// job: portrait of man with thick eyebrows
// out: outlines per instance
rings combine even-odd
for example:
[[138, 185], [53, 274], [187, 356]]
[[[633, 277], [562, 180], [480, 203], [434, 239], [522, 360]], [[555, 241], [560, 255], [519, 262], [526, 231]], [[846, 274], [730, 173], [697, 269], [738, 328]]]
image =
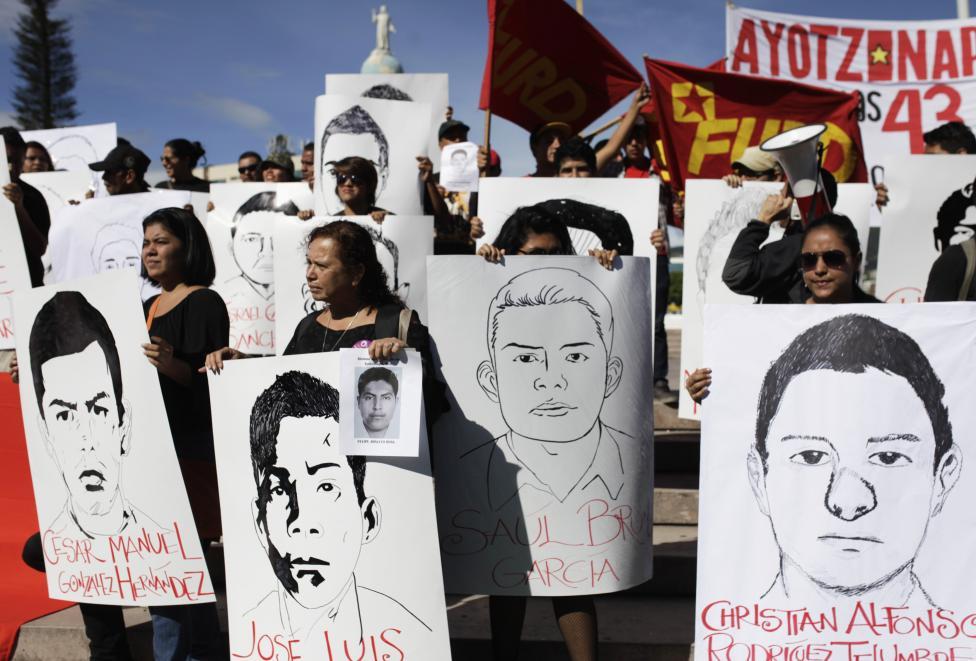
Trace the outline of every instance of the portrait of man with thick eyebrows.
[[489, 305], [487, 329], [488, 358], [477, 367], [477, 380], [486, 397], [498, 404], [507, 429], [502, 435], [464, 454], [486, 465], [487, 500], [495, 512], [514, 499], [539, 503], [565, 502], [573, 493], [585, 498], [618, 499], [626, 479], [619, 444], [633, 440], [628, 435], [607, 425], [601, 418], [604, 403], [620, 385], [624, 364], [613, 352], [614, 321], [610, 301], [594, 283], [573, 270], [562, 268], [542, 268], [523, 272], [501, 288]]
[[363, 547], [378, 537], [382, 519], [379, 501], [364, 490], [367, 466], [364, 456], [346, 456], [339, 452], [339, 393], [331, 385], [304, 372], [290, 371], [278, 376], [256, 399], [250, 415], [250, 448], [256, 495], [251, 505], [255, 528], [278, 582], [274, 589], [244, 615], [260, 622], [278, 622], [288, 635], [320, 638], [323, 630], [342, 632], [347, 640], [374, 634], [389, 626], [429, 633], [431, 629], [399, 602], [384, 593], [360, 584], [355, 573]]
[[122, 484], [123, 463], [131, 448], [132, 413], [124, 397], [120, 360], [114, 337], [103, 315], [78, 291], [62, 291], [55, 294], [41, 308], [34, 319], [29, 338], [29, 359], [38, 412], [37, 422], [47, 452], [57, 466], [67, 491], [66, 505], [47, 529], [66, 537], [91, 538], [138, 531], [142, 528], [159, 529], [158, 525], [126, 500]]
[[399, 379], [391, 368], [375, 366], [363, 370], [357, 381], [357, 406], [358, 416], [355, 427], [356, 438], [399, 438], [398, 425], [393, 424], [399, 403]]
[[848, 314], [817, 324], [797, 336], [767, 370], [759, 395], [755, 439], [747, 460], [748, 475], [759, 509], [767, 516], [779, 551], [778, 573], [762, 597], [773, 602], [818, 603], [854, 600], [923, 609], [933, 606], [913, 568], [932, 518], [939, 514], [962, 469], [962, 452], [955, 443], [944, 398], [945, 388], [918, 344], [905, 333], [870, 316]]
[[274, 295], [273, 266], [273, 235], [276, 222], [283, 216], [297, 216], [299, 209], [292, 200], [278, 205], [276, 191], [265, 191], [252, 196], [239, 207], [233, 216], [231, 225], [232, 255], [241, 274], [226, 281], [224, 296], [226, 300], [248, 296], [252, 291], [267, 301]]
[[321, 158], [317, 180], [323, 182], [321, 189], [326, 208], [330, 208], [333, 215], [339, 215], [342, 206], [337, 207], [337, 200], [331, 197], [331, 189], [324, 183], [333, 180], [329, 170], [331, 164], [350, 156], [358, 156], [372, 162], [377, 170], [378, 180], [375, 196], [378, 201], [384, 191], [389, 175], [390, 150], [388, 141], [383, 131], [370, 114], [361, 105], [355, 105], [336, 116], [327, 124], [320, 138], [320, 146]]

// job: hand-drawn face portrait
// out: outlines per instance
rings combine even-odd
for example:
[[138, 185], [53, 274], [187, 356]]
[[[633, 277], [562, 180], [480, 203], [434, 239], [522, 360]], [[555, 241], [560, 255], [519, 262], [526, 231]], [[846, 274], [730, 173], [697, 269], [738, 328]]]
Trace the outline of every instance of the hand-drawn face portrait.
[[338, 392], [329, 385], [305, 373], [292, 371], [281, 375], [258, 398], [252, 408], [250, 426], [251, 454], [257, 491], [253, 506], [256, 529], [281, 586], [304, 609], [316, 609], [331, 605], [336, 609], [351, 585], [362, 545], [377, 537], [380, 525], [380, 511], [378, 502], [364, 493], [366, 466], [363, 457], [343, 456], [338, 449]]
[[[598, 422], [604, 399], [610, 396], [620, 382], [623, 366], [620, 359], [612, 355], [613, 329], [612, 309], [606, 297], [591, 281], [568, 269], [551, 268], [528, 271], [515, 277], [500, 290], [490, 304], [487, 332], [490, 359], [478, 367], [478, 380], [487, 397], [499, 403], [504, 421], [513, 432], [527, 438], [545, 441], [573, 441], [588, 434]], [[554, 315], [558, 315], [559, 323], [553, 323]]]
[[976, 232], [976, 181], [954, 192], [943, 202], [937, 213], [937, 224], [933, 231], [935, 239], [935, 248], [941, 252], [950, 245], [955, 245], [973, 237]]
[[233, 256], [243, 278], [262, 296], [269, 297], [273, 291], [273, 235], [275, 224], [282, 216], [297, 216], [299, 210], [293, 201], [278, 206], [276, 192], [266, 191], [253, 196], [240, 207], [233, 217], [231, 229]]
[[382, 367], [372, 367], [363, 371], [358, 380], [357, 408], [364, 428], [369, 436], [379, 438], [385, 438], [397, 435], [395, 430], [390, 430], [399, 401], [399, 380], [392, 370]]
[[29, 342], [31, 372], [39, 414], [38, 425], [44, 437], [47, 451], [56, 463], [68, 492], [67, 511], [86, 534], [112, 534], [124, 528], [126, 511], [121, 488], [122, 461], [128, 451], [130, 424], [128, 406], [123, 399], [120, 361], [113, 336], [103, 316], [79, 292], [63, 291], [55, 294], [39, 311], [32, 326]]
[[95, 235], [91, 256], [94, 269], [98, 273], [126, 268], [139, 268], [141, 264], [141, 232], [125, 225], [116, 223], [102, 226]]
[[[370, 114], [359, 105], [355, 105], [332, 119], [326, 126], [320, 139], [321, 159], [319, 177], [322, 182], [332, 181], [330, 164], [350, 156], [358, 156], [373, 162], [377, 169], [378, 181], [375, 197], [379, 199], [385, 187], [389, 174], [389, 146], [386, 136]], [[322, 191], [326, 192], [328, 186], [323, 186]]]
[[[900, 594], [926, 596], [913, 572], [914, 559], [925, 538], [930, 518], [938, 514], [960, 473], [962, 454], [953, 441], [942, 384], [916, 342], [906, 334], [876, 319], [861, 315], [842, 315], [812, 327], [795, 338], [766, 373], [759, 400], [755, 443], [748, 457], [748, 474], [760, 509], [769, 519], [780, 551], [782, 572], [769, 592], [786, 597], [810, 583], [838, 597], [862, 595], [876, 589], [902, 584]], [[880, 416], [866, 411], [865, 402], [876, 402], [885, 409]], [[813, 405], [823, 414], [810, 414]]]

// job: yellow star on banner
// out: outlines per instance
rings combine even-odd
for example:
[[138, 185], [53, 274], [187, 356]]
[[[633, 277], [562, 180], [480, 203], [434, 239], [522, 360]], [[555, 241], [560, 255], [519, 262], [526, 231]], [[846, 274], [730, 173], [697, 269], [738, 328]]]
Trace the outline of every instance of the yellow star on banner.
[[871, 64], [889, 64], [889, 58], [890, 52], [884, 49], [880, 43], [870, 52], [871, 60]]
[[715, 119], [715, 103], [714, 92], [705, 85], [688, 82], [679, 83], [672, 83], [671, 90], [673, 105], [673, 112], [675, 121], [693, 123]]

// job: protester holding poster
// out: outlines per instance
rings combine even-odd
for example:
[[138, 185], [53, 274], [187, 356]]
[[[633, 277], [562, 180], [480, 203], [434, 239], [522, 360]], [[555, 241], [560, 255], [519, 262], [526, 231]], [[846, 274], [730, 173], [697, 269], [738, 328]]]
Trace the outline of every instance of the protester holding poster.
[[964, 461], [972, 446], [974, 372], [972, 368], [976, 315], [972, 306], [936, 304], [929, 306], [710, 306], [706, 312], [705, 352], [719, 379], [709, 399], [709, 415], [703, 420], [695, 659], [740, 658], [752, 661], [802, 650], [804, 657], [940, 658], [969, 652], [971, 641], [964, 633], [976, 610], [970, 584], [958, 572], [971, 558], [976, 484]]
[[[647, 413], [651, 387], [650, 318], [647, 301], [653, 298], [648, 260], [626, 258], [611, 271], [587, 258], [547, 256], [508, 256], [502, 264], [474, 263], [463, 257], [443, 257], [429, 261], [431, 319], [444, 379], [454, 402], [435, 427], [437, 462], [443, 469], [437, 482], [441, 541], [447, 590], [491, 595], [492, 635], [496, 658], [516, 658], [526, 595], [553, 596], [554, 608], [572, 658], [596, 658], [596, 615], [590, 595], [620, 590], [646, 580], [650, 573], [651, 423]], [[472, 351], [471, 337], [484, 337], [486, 352]], [[585, 519], [617, 523], [586, 531]], [[491, 539], [481, 531], [508, 531]]]
[[[326, 303], [325, 309], [315, 309], [299, 323], [283, 353], [289, 355], [333, 351], [345, 348], [368, 348], [370, 357], [375, 360], [389, 357], [409, 346], [427, 355], [429, 350], [427, 329], [420, 321], [416, 312], [404, 306], [400, 299], [391, 289], [384, 270], [377, 257], [375, 245], [369, 233], [355, 222], [336, 221], [313, 229], [308, 238], [306, 280], [313, 299]], [[224, 360], [242, 359], [245, 355], [229, 346], [207, 355], [206, 367], [215, 373], [222, 370]]]
[[[340, 405], [341, 398], [356, 395], [356, 384], [342, 379], [339, 352], [234, 362], [224, 375], [210, 377], [215, 420], [222, 432], [217, 439], [222, 514], [225, 524], [228, 620], [232, 657], [243, 659], [408, 659], [448, 661], [450, 652], [443, 584], [438, 556], [434, 496], [427, 443], [420, 443], [419, 455], [394, 459], [349, 454], [340, 446], [341, 426], [352, 422], [352, 413]], [[390, 363], [370, 369], [390, 373]], [[419, 415], [419, 398], [413, 401]]]
[[[863, 257], [856, 226], [845, 216], [829, 214], [811, 222], [803, 233], [799, 262], [807, 304], [830, 304], [881, 303], [878, 299], [864, 292], [858, 284]], [[708, 394], [712, 381], [710, 368], [697, 368], [688, 375], [685, 383], [686, 391], [697, 407]]]
[[[127, 655], [121, 605], [190, 607], [196, 612], [213, 609], [214, 596], [166, 418], [159, 380], [139, 345], [150, 341], [139, 306], [138, 283], [133, 272], [121, 272], [17, 293], [16, 313], [26, 329], [19, 339], [21, 403], [41, 532], [26, 545], [23, 558], [34, 568], [46, 569], [49, 595], [81, 603], [94, 654]], [[165, 639], [173, 631], [162, 626], [156, 634]]]
[[[229, 324], [226, 305], [219, 295], [211, 289], [216, 271], [208, 237], [199, 220], [190, 212], [180, 208], [167, 208], [151, 213], [144, 221], [143, 271], [148, 280], [161, 288], [161, 293], [145, 301], [146, 325], [151, 341], [143, 346], [146, 357], [157, 370], [169, 424], [204, 554], [221, 535], [209, 394], [205, 376], [199, 373], [207, 354], [228, 344]], [[154, 650], [157, 658], [175, 658], [178, 650], [187, 649], [193, 657], [201, 658], [220, 653], [222, 646], [216, 609], [213, 604], [153, 608]]]
[[43, 280], [43, 269], [41, 258], [48, 246], [48, 234], [51, 224], [49, 212], [45, 200], [39, 191], [32, 186], [20, 180], [26, 144], [18, 131], [12, 127], [2, 127], [0, 132], [5, 150], [5, 161], [7, 166], [3, 173], [3, 194], [13, 204], [28, 265], [32, 286], [39, 286]]

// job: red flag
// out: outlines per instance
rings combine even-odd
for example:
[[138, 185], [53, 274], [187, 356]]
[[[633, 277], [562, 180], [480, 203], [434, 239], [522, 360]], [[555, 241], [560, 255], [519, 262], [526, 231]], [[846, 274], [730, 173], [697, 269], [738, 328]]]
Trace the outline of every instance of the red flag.
[[489, 42], [479, 107], [510, 120], [530, 131], [547, 122], [558, 121], [568, 123], [576, 132], [581, 130], [641, 84], [641, 75], [600, 33], [563, 0], [488, 0]]
[[730, 172], [730, 165], [747, 147], [756, 145], [785, 130], [806, 124], [823, 123], [829, 128], [821, 137], [824, 148], [824, 166], [839, 181], [867, 182], [867, 175], [860, 132], [857, 121], [858, 94], [830, 90], [787, 81], [734, 74], [644, 58], [674, 186], [683, 191], [685, 180], [691, 178], [720, 178]]

